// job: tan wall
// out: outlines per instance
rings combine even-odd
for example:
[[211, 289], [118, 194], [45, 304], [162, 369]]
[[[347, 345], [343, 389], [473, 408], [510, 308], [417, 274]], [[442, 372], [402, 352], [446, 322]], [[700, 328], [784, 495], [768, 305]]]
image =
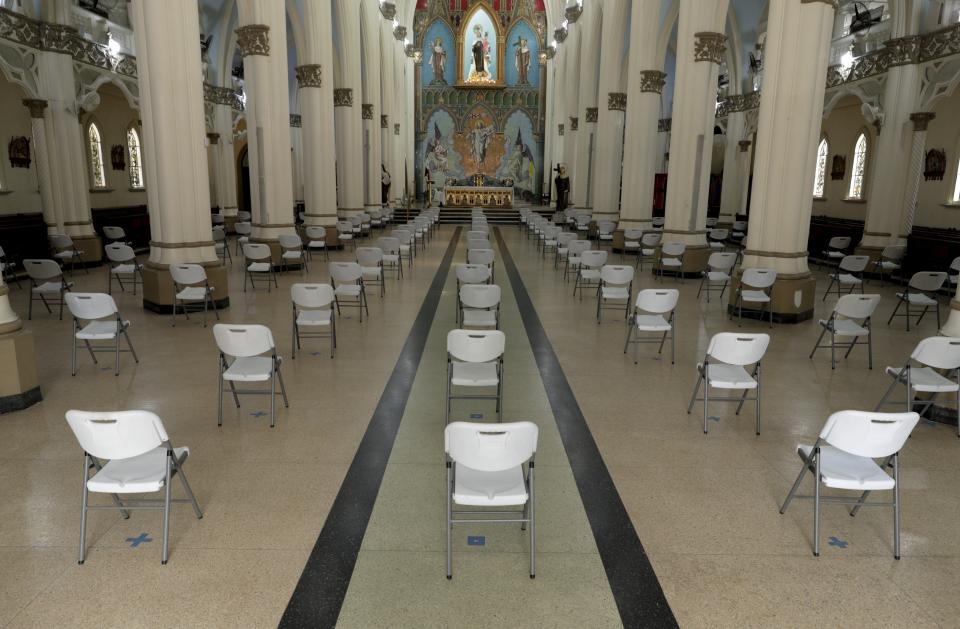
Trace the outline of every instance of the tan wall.
[[[21, 102], [28, 96], [20, 85], [8, 81], [0, 71], [0, 139], [2, 143], [0, 154], [0, 214], [41, 212], [41, 206], [36, 171], [35, 150], [33, 144], [29, 111]], [[13, 168], [9, 161], [8, 148], [11, 138], [25, 136], [31, 139], [31, 164], [29, 168]]]
[[[874, 128], [868, 125], [861, 112], [861, 101], [853, 95], [839, 100], [822, 124], [822, 134], [826, 135], [829, 143], [829, 151], [823, 199], [814, 199], [812, 214], [816, 216], [824, 215], [837, 218], [864, 220], [866, 215], [867, 203], [845, 200], [848, 193], [852, 171], [854, 145], [858, 136], [865, 128], [868, 132], [868, 151], [865, 178], [865, 199], [869, 190], [869, 185], [876, 148], [876, 133]], [[833, 157], [838, 154], [846, 157], [846, 169], [843, 180], [833, 180], [830, 175]], [[810, 181], [810, 188], [812, 192], [814, 182]]]
[[[126, 135], [128, 127], [139, 119], [139, 111], [131, 107], [119, 89], [110, 84], [106, 84], [99, 89], [101, 104], [92, 112], [82, 117], [84, 130], [91, 120], [96, 122], [101, 134], [105, 176], [108, 192], [90, 192], [91, 208], [103, 208], [140, 205], [147, 205], [146, 193], [141, 190], [130, 191], [129, 171], [129, 156], [124, 170], [114, 170], [110, 161], [110, 148], [118, 144], [126, 148]], [[143, 135], [140, 131], [141, 152], [143, 152]]]
[[916, 225], [929, 227], [960, 228], [960, 206], [947, 204], [955, 188], [960, 157], [960, 89], [956, 89], [951, 96], [942, 99], [933, 107], [937, 117], [929, 124], [925, 150], [936, 149], [945, 150], [947, 158], [947, 171], [942, 181], [920, 179]]

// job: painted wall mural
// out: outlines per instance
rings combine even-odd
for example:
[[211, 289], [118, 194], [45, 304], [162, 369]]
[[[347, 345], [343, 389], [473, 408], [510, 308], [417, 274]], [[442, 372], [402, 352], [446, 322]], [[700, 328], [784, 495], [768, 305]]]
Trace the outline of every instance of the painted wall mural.
[[414, 20], [415, 45], [423, 52], [417, 82], [417, 194], [423, 194], [427, 172], [435, 185], [484, 186], [513, 187], [516, 198], [532, 202], [541, 194], [543, 172], [544, 78], [538, 55], [545, 45], [546, 21], [542, 0], [419, 0]]

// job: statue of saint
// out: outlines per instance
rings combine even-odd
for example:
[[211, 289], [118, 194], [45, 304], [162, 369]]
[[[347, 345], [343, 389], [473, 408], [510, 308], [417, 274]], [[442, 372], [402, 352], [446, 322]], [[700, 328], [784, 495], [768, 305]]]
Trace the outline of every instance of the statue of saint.
[[569, 202], [570, 184], [565, 165], [559, 165], [559, 172], [555, 180], [557, 204], [557, 211], [562, 211], [566, 209]]
[[515, 50], [515, 65], [518, 72], [518, 85], [529, 85], [528, 75], [531, 64], [531, 52], [528, 45], [527, 39], [518, 36], [518, 40], [514, 44]]
[[446, 59], [447, 55], [442, 43], [442, 39], [437, 37], [432, 47], [431, 56], [429, 63], [433, 72], [433, 78], [431, 82], [435, 84], [447, 84], [444, 76]]
[[481, 120], [477, 120], [474, 128], [469, 132], [469, 139], [471, 156], [478, 171], [485, 160], [487, 154], [487, 150], [491, 139], [494, 134], [495, 130], [493, 126], [484, 126]]
[[473, 57], [472, 64], [473, 65], [470, 78], [485, 78], [486, 74], [485, 59], [486, 61], [485, 48], [482, 36], [482, 29], [478, 23], [473, 29], [475, 39], [471, 49]]

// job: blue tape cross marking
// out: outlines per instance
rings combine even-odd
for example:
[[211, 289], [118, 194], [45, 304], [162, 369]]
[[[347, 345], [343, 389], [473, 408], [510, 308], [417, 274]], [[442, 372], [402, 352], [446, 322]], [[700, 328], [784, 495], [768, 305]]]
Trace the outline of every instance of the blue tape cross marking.
[[708, 416], [708, 418], [707, 419], [711, 421], [718, 422], [720, 421], [720, 417], [718, 416]]
[[267, 413], [261, 410], [260, 410], [253, 412], [249, 413], [251, 416], [256, 417], [262, 417], [267, 415]]
[[129, 542], [132, 548], [137, 548], [141, 544], [154, 541], [149, 537], [147, 533], [142, 533], [135, 538], [126, 538], [125, 542]]
[[842, 540], [834, 536], [830, 536], [828, 542], [829, 545], [844, 549], [848, 547], [849, 543], [848, 541]]
[[471, 419], [483, 419], [483, 413], [471, 413], [470, 416]]
[[485, 536], [467, 536], [467, 542], [469, 546], [485, 546]]

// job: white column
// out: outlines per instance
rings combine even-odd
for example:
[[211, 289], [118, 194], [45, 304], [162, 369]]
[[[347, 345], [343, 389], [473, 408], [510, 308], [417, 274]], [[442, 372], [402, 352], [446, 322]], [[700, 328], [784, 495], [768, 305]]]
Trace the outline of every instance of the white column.
[[607, 0], [604, 5], [602, 19], [602, 39], [600, 45], [600, 66], [599, 93], [597, 97], [598, 117], [591, 190], [595, 217], [617, 221], [620, 208], [621, 171], [624, 143], [624, 111], [620, 108], [610, 108], [610, 94], [624, 92], [620, 82], [626, 35], [628, 26], [627, 17], [628, 3], [618, 0]]
[[[395, 162], [396, 156], [395, 145], [399, 138], [393, 134], [393, 123], [400, 121], [396, 116], [395, 103], [397, 84], [395, 78], [395, 59], [400, 53], [393, 34], [391, 23], [385, 20], [380, 20], [379, 34], [380, 44], [380, 64], [381, 68], [380, 79], [381, 112], [374, 122], [379, 130], [377, 137], [380, 143], [382, 164], [391, 175], [391, 185], [386, 202], [390, 202], [398, 187], [402, 187], [402, 174], [395, 182], [393, 178], [398, 175]], [[381, 171], [378, 167], [377, 176], [381, 176]], [[377, 198], [382, 201], [382, 196]]]
[[217, 136], [216, 142], [211, 141], [211, 153], [216, 155], [214, 162], [216, 166], [215, 175], [216, 181], [217, 201], [222, 215], [226, 217], [236, 216], [238, 209], [237, 195], [236, 160], [234, 149], [233, 126], [233, 114], [232, 103], [237, 97], [230, 88], [214, 87], [212, 91], [214, 132]]
[[554, 153], [557, 143], [557, 132], [554, 114], [558, 97], [556, 88], [555, 75], [558, 63], [549, 58], [547, 63], [541, 67], [541, 81], [546, 87], [544, 126], [544, 160], [542, 168], [542, 187], [544, 194], [550, 189], [552, 202], [553, 191], [550, 186], [552, 179], [552, 169], [556, 163]]
[[46, 134], [45, 111], [48, 105], [47, 101], [39, 99], [24, 99], [23, 103], [29, 109], [31, 117], [31, 127], [34, 151], [34, 161], [36, 170], [42, 210], [48, 233], [64, 233], [62, 210], [54, 201], [49, 155], [50, 155]]
[[743, 268], [762, 267], [778, 270], [778, 281], [809, 277], [806, 251], [812, 205], [811, 183], [814, 179], [815, 155], [820, 136], [824, 89], [835, 4], [828, 0], [799, 2], [795, 0], [771, 0], [764, 57], [764, 82], [760, 102], [753, 190]]
[[376, 0], [361, 0], [361, 27], [363, 54], [362, 84], [363, 90], [362, 113], [364, 157], [364, 210], [381, 208], [381, 166], [382, 162], [380, 121], [381, 97], [380, 24], [381, 17]]
[[360, 7], [356, 0], [336, 0], [334, 7], [335, 21], [339, 27], [339, 66], [340, 72], [334, 92], [334, 107], [336, 142], [336, 159], [338, 202], [339, 212], [348, 215], [362, 212], [364, 204], [364, 189], [363, 122], [360, 115], [362, 89], [360, 64], [361, 58]]
[[901, 229], [897, 239], [899, 243], [904, 245], [913, 228], [916, 216], [917, 202], [920, 181], [924, 166], [927, 129], [929, 122], [936, 117], [933, 112], [918, 112], [910, 114], [910, 118], [913, 128], [912, 143], [908, 174], [906, 182], [901, 221]]
[[713, 145], [713, 132], [716, 109], [716, 89], [719, 64], [723, 61], [726, 48], [724, 30], [729, 0], [681, 0], [678, 27], [676, 72], [667, 189], [664, 240], [679, 241], [698, 248], [706, 248], [705, 224], [708, 200], [708, 187]]
[[275, 242], [280, 233], [294, 233], [293, 198], [292, 192], [289, 89], [286, 47], [286, 14], [284, 4], [273, 0], [237, 0], [239, 26], [236, 30], [238, 47], [243, 58], [245, 82], [247, 96], [246, 111], [253, 231], [250, 239], [257, 242]]
[[304, 200], [304, 182], [303, 159], [304, 146], [303, 142], [301, 116], [297, 114], [290, 114], [290, 123], [291, 158], [292, 178], [292, 191], [294, 203], [302, 203]]
[[[564, 62], [566, 67], [562, 84], [563, 118], [559, 120], [559, 124], [563, 124], [562, 158], [558, 161], [566, 165], [568, 173], [571, 177], [576, 153], [576, 144], [579, 126], [579, 100], [581, 33], [581, 28], [572, 27], [562, 45], [562, 53], [565, 58]], [[573, 207], [573, 183], [571, 180], [571, 191], [570, 206]]]
[[[726, 141], [721, 189], [720, 222], [732, 222], [737, 214], [742, 212], [745, 201], [745, 193], [744, 178], [749, 176], [750, 141], [744, 137], [745, 123], [745, 113], [741, 110], [729, 112], [727, 118]], [[733, 97], [733, 102], [739, 105], [742, 101], [742, 96]]]
[[304, 145], [304, 195], [306, 224], [331, 226], [336, 223], [336, 148], [334, 138], [332, 15], [330, 4], [325, 2], [308, 2], [303, 4], [303, 22], [306, 36], [302, 53], [304, 63], [296, 68]]
[[579, 92], [578, 99], [578, 107], [572, 115], [578, 117], [578, 128], [575, 134], [575, 144], [573, 165], [570, 170], [572, 205], [578, 209], [592, 210], [593, 190], [591, 184], [591, 171], [596, 168], [595, 159], [595, 149], [598, 108], [599, 67], [601, 40], [602, 6], [596, 2], [588, 2], [573, 30], [581, 33], [579, 60], [579, 80], [576, 86]]

